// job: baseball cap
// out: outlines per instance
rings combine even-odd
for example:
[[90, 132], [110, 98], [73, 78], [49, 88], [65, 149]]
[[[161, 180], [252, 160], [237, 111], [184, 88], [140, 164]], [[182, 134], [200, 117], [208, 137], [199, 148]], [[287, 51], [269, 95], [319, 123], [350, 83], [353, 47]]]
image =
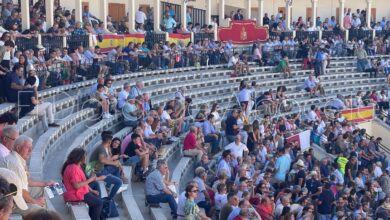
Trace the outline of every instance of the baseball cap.
[[22, 196], [22, 186], [21, 181], [17, 175], [12, 171], [8, 169], [4, 168], [0, 168], [0, 176], [1, 176], [9, 182], [7, 183], [13, 184], [16, 186], [17, 190], [17, 192], [15, 196], [13, 196], [13, 199], [18, 208], [19, 208], [22, 210], [27, 210], [28, 208], [28, 207], [25, 201]]

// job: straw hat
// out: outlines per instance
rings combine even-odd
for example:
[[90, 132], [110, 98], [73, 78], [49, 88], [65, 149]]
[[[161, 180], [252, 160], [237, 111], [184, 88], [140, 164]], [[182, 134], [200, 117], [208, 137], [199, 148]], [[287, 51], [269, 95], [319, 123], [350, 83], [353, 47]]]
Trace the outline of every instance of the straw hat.
[[304, 167], [305, 166], [303, 161], [300, 159], [296, 162], [296, 166]]

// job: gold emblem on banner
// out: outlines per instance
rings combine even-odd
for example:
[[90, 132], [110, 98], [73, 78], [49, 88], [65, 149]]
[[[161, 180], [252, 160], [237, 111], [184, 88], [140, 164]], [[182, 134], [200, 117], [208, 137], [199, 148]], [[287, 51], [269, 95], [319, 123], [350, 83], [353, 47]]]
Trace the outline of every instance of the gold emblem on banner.
[[247, 40], [247, 33], [245, 27], [242, 27], [240, 35], [240, 40]]

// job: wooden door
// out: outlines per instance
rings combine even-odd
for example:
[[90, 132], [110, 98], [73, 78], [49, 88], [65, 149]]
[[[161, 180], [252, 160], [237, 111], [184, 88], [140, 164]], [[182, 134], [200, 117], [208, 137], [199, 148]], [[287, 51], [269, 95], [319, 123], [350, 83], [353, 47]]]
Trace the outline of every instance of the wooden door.
[[315, 19], [316, 18], [312, 18], [312, 7], [307, 7], [306, 10], [306, 17], [305, 21], [306, 23], [309, 17], [310, 17], [313, 22]]
[[150, 7], [150, 5], [144, 4], [140, 4], [139, 7], [141, 7], [143, 12], [146, 14], [147, 14], [147, 12]]
[[[286, 14], [286, 7], [278, 7], [278, 14], [280, 11], [283, 15], [283, 18], [285, 18]], [[291, 7], [290, 15], [290, 19], [292, 22], [292, 9]]]
[[122, 20], [125, 17], [126, 13], [125, 8], [125, 4], [115, 3], [109, 3], [108, 8], [109, 15], [112, 17], [113, 21], [117, 21], [118, 22]]
[[371, 20], [375, 22], [377, 21], [376, 12], [376, 8], [371, 8]]
[[[338, 22], [340, 17], [339, 8], [338, 6], [336, 9], [336, 21]], [[342, 16], [344, 17], [344, 15], [347, 11], [347, 8], [344, 8], [344, 12]]]

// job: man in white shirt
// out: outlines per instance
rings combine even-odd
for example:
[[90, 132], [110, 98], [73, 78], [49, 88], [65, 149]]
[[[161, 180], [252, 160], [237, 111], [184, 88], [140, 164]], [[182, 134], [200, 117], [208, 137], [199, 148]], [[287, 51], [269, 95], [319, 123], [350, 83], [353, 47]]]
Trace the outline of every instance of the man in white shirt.
[[238, 135], [235, 137], [235, 141], [231, 143], [225, 147], [225, 150], [229, 150], [231, 151], [231, 155], [234, 156], [234, 159], [238, 159], [236, 158], [239, 157], [243, 158], [244, 154], [244, 152], [246, 152], [248, 153], [249, 151], [246, 145], [242, 143], [241, 142], [241, 137], [242, 136]]
[[123, 86], [123, 87], [122, 91], [118, 94], [118, 109], [122, 109], [125, 104], [126, 104], [128, 96], [129, 96], [129, 93], [131, 88], [130, 84], [126, 82]]
[[313, 105], [311, 106], [311, 110], [308, 114], [307, 117], [307, 121], [310, 122], [314, 122], [319, 121], [319, 117], [317, 115], [315, 111], [316, 107], [317, 106]]
[[243, 110], [248, 117], [250, 113], [249, 101], [251, 100], [251, 91], [247, 86], [241, 90], [238, 95], [238, 100], [243, 108]]
[[6, 126], [3, 130], [2, 137], [1, 135], [0, 142], [0, 160], [4, 159], [5, 157], [9, 155], [12, 150], [13, 150], [14, 142], [19, 136], [19, 132], [17, 128], [18, 127], [11, 125], [13, 126]]
[[138, 11], [135, 14], [135, 19], [136, 23], [138, 26], [142, 26], [143, 27], [145, 23], [145, 22], [147, 19], [146, 14], [142, 11], [142, 7], [139, 7]]
[[185, 95], [186, 89], [184, 86], [180, 88], [175, 94], [175, 98], [177, 98], [181, 101], [184, 102], [185, 100]]

